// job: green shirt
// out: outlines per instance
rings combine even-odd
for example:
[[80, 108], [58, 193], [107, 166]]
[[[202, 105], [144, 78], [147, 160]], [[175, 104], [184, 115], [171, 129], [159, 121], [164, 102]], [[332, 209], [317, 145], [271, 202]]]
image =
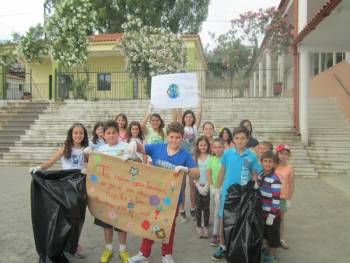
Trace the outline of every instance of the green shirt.
[[218, 175], [221, 167], [220, 158], [214, 155], [215, 156], [211, 156], [207, 163], [207, 168], [208, 170], [211, 169], [211, 175], [214, 187], [216, 188], [217, 187]]
[[151, 128], [148, 128], [147, 131], [147, 133], [145, 137], [146, 143], [149, 144], [161, 143], [165, 141], [164, 140], [162, 136], [161, 136]]

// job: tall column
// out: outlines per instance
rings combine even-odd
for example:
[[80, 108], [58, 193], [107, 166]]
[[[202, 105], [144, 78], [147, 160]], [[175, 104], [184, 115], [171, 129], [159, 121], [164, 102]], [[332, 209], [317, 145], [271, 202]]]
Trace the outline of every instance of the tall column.
[[247, 97], [252, 97], [253, 95], [253, 76], [250, 78], [249, 89], [247, 93]]
[[[309, 115], [308, 103], [309, 95], [309, 88], [310, 66], [310, 61], [309, 52], [300, 49], [300, 43], [299, 46], [299, 105], [299, 124], [302, 142], [306, 147], [309, 143], [309, 125], [308, 121]], [[298, 0], [298, 32], [302, 31], [307, 24], [308, 0]]]
[[272, 97], [272, 63], [271, 52], [272, 51], [268, 50], [266, 52], [266, 97]]
[[336, 59], [336, 52], [333, 52], [333, 65], [332, 66], [336, 65], [337, 64]]
[[319, 61], [318, 59], [318, 73], [319, 75], [322, 71], [322, 60], [321, 62], [322, 58], [321, 53], [320, 51], [318, 54]]
[[350, 52], [346, 52], [345, 54], [345, 58], [349, 64], [350, 62]]
[[258, 95], [259, 97], [263, 97], [263, 64], [261, 60], [259, 63], [259, 69], [258, 76], [259, 80], [258, 91]]
[[257, 79], [257, 73], [258, 72], [254, 71], [253, 76], [253, 97], [257, 97], [258, 96], [258, 92]]
[[307, 146], [309, 142], [309, 122], [308, 118], [309, 114], [308, 104], [309, 96], [309, 91], [310, 69], [310, 59], [309, 52], [301, 51], [300, 54], [300, 59], [299, 82], [299, 86], [300, 90], [299, 95], [300, 107], [299, 116], [300, 126], [301, 138], [303, 145]]

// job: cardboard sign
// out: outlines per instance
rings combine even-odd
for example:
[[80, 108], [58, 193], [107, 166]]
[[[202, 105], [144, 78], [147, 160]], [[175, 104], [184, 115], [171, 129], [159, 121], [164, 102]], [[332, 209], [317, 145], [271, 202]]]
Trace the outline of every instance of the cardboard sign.
[[131, 161], [124, 162], [115, 157], [110, 156], [98, 153], [92, 153], [89, 157], [89, 161], [87, 171], [86, 185], [88, 197], [88, 206], [90, 211], [93, 216], [109, 224], [140, 237], [151, 239], [158, 242], [168, 242], [178, 202], [183, 174], [176, 174], [170, 170], [154, 167]]
[[153, 104], [154, 108], [159, 109], [186, 108], [197, 107], [199, 100], [198, 94], [198, 90], [197, 73], [178, 73], [176, 74], [171, 74], [155, 76], [152, 78], [151, 95], [151, 104]]

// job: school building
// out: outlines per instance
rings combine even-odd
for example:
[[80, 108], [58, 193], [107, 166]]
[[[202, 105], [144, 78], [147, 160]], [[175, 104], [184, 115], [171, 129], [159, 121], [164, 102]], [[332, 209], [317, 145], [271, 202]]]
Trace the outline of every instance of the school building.
[[[25, 79], [24, 92], [31, 94], [32, 100], [62, 99], [117, 99], [140, 98], [148, 98], [147, 89], [147, 80], [143, 79], [131, 79], [126, 69], [126, 64], [125, 57], [117, 46], [118, 42], [122, 39], [124, 33], [113, 33], [89, 36], [89, 54], [86, 66], [82, 68], [74, 68], [63, 70], [56, 61], [49, 57], [44, 58], [41, 63], [25, 64]], [[196, 72], [201, 86], [205, 87], [205, 74], [207, 66], [201, 41], [199, 35], [181, 35], [186, 47], [186, 71]], [[6, 85], [7, 74], [3, 66], [0, 70], [0, 98], [6, 99], [10, 91], [7, 87], [12, 86], [12, 82]], [[17, 92], [11, 89], [12, 94]], [[23, 90], [16, 93], [23, 93]]]
[[338, 104], [350, 121], [350, 36], [345, 28], [350, 24], [350, 0], [281, 0], [278, 8], [283, 11], [287, 19], [294, 29], [294, 41], [286, 54], [279, 55], [277, 60], [272, 59], [274, 51], [266, 48], [270, 36], [266, 35], [260, 49], [258, 57], [251, 72], [249, 89], [245, 91], [245, 96], [256, 97], [265, 97], [280, 96], [293, 97], [294, 126], [297, 132], [301, 134], [302, 144], [309, 145], [309, 106], [311, 97], [335, 97]]

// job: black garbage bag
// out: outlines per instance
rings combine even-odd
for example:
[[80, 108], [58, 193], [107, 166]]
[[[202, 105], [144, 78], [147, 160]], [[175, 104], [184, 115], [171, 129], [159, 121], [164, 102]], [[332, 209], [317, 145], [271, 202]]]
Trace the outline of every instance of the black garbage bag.
[[228, 193], [224, 207], [224, 237], [227, 250], [226, 260], [230, 263], [260, 263], [261, 259], [260, 257], [263, 238], [263, 234], [264, 222], [262, 218], [261, 196], [259, 191], [254, 188], [254, 182], [250, 181], [245, 187], [237, 184], [233, 185], [228, 189]]
[[40, 258], [39, 263], [64, 263], [69, 262], [69, 255], [74, 254], [78, 244], [79, 238], [84, 222], [87, 203], [87, 197], [85, 184], [86, 180], [85, 175], [81, 174], [79, 170], [64, 170], [60, 171], [42, 171], [32, 175], [33, 179], [31, 185], [31, 206], [32, 222], [36, 249]]

